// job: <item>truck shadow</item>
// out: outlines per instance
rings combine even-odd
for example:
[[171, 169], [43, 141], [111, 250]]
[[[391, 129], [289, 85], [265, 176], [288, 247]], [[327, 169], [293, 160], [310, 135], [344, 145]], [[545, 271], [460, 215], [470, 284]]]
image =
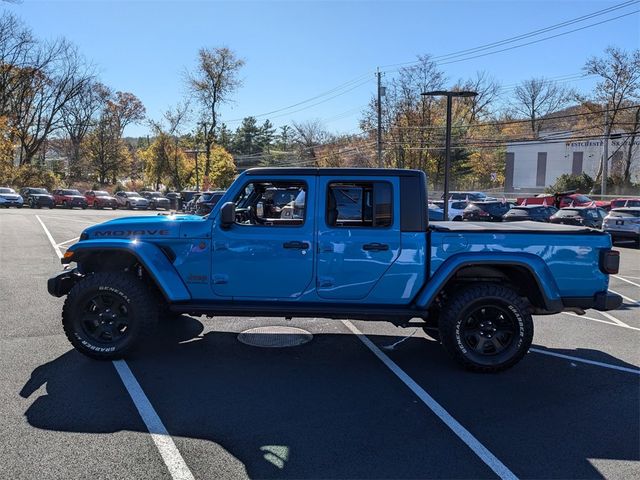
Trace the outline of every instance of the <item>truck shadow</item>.
[[[202, 322], [185, 316], [182, 322], [163, 326], [159, 335], [127, 362], [180, 449], [180, 437], [207, 440], [224, 448], [242, 463], [251, 478], [493, 478], [492, 472], [455, 436], [351, 334], [319, 334], [306, 346], [282, 349], [261, 349], [240, 344], [234, 332], [210, 331], [204, 334]], [[516, 474], [523, 477], [589, 478], [602, 476], [587, 459], [638, 460], [638, 376], [599, 371], [597, 367], [577, 368], [560, 359], [532, 353], [516, 368], [499, 375], [479, 375], [461, 371], [444, 355], [438, 343], [422, 338], [410, 338], [389, 355]], [[111, 364], [92, 361], [72, 350], [35, 369], [19, 394], [33, 401], [24, 413], [30, 425], [47, 430], [95, 433], [106, 433], [124, 430], [147, 432]], [[196, 477], [213, 475], [205, 470], [206, 460], [185, 458]], [[370, 336], [380, 346], [397, 342], [401, 336]], [[213, 455], [215, 446], [197, 448], [199, 452]], [[578, 356], [596, 352], [549, 351]], [[610, 358], [608, 362], [623, 365], [619, 360]], [[595, 411], [595, 404], [608, 408]]]

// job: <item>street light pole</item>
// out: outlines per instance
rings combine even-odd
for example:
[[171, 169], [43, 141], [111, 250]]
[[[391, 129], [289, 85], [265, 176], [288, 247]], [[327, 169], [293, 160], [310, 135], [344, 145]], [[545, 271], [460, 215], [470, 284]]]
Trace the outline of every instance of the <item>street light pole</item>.
[[451, 148], [452, 111], [452, 97], [473, 97], [477, 96], [477, 92], [471, 91], [430, 91], [428, 92], [422, 92], [421, 95], [426, 96], [447, 96], [446, 111], [446, 129], [445, 152], [444, 192], [443, 215], [445, 220], [449, 219], [448, 213], [449, 211], [449, 186], [450, 170]]

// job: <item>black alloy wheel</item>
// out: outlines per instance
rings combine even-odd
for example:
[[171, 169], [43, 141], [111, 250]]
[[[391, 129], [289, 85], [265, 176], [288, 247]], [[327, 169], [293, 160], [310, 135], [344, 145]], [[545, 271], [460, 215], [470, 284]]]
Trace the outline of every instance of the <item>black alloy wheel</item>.
[[81, 317], [80, 321], [84, 333], [96, 341], [109, 343], [118, 341], [127, 335], [129, 327], [129, 310], [127, 304], [117, 295], [107, 292], [101, 292], [90, 298], [86, 303], [80, 315]]
[[486, 305], [478, 305], [466, 315], [468, 317], [460, 324], [460, 334], [465, 346], [479, 354], [486, 355], [496, 355], [504, 351], [513, 341], [518, 328], [518, 323], [514, 313], [502, 306], [490, 303]]

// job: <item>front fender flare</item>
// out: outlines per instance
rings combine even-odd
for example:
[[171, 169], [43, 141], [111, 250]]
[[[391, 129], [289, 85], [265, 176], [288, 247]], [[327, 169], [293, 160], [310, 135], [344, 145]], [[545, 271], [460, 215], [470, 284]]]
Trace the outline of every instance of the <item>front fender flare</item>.
[[439, 267], [423, 289], [417, 294], [415, 302], [417, 309], [427, 309], [442, 289], [458, 270], [465, 267], [478, 265], [485, 266], [514, 266], [525, 268], [532, 276], [537, 284], [547, 311], [552, 312], [559, 312], [563, 310], [563, 304], [559, 290], [552, 273], [544, 261], [538, 256], [526, 253], [484, 252], [476, 253], [460, 253], [451, 256]]
[[102, 240], [84, 240], [73, 245], [66, 251], [74, 254], [62, 261], [66, 263], [72, 261], [81, 262], [83, 256], [100, 251], [120, 251], [133, 255], [149, 274], [168, 302], [191, 300], [191, 296], [181, 277], [162, 250], [152, 243], [135, 241], [124, 239], [112, 239]]

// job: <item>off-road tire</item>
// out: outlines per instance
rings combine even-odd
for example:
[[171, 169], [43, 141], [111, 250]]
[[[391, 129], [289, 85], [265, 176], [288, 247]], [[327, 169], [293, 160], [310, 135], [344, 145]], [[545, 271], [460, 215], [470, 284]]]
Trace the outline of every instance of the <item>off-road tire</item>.
[[[497, 284], [484, 284], [466, 287], [451, 295], [440, 313], [439, 326], [441, 343], [449, 355], [466, 369], [478, 372], [492, 373], [505, 370], [513, 366], [521, 360], [527, 352], [532, 342], [534, 330], [529, 303], [510, 288]], [[491, 308], [497, 308], [504, 311], [512, 324], [514, 332], [508, 345], [498, 353], [479, 353], [469, 346], [468, 336], [465, 335], [468, 322], [472, 318], [472, 314], [485, 306]]]
[[[65, 301], [62, 314], [63, 329], [68, 339], [75, 348], [86, 356], [99, 360], [111, 360], [125, 357], [144, 338], [149, 338], [153, 335], [158, 319], [158, 306], [153, 295], [145, 284], [129, 273], [119, 272], [99, 272], [89, 275], [74, 286], [69, 293]], [[81, 316], [86, 304], [91, 301], [91, 298], [100, 292], [117, 297], [127, 307], [129, 325], [125, 336], [117, 342], [100, 342], [87, 333], [82, 325]]]

